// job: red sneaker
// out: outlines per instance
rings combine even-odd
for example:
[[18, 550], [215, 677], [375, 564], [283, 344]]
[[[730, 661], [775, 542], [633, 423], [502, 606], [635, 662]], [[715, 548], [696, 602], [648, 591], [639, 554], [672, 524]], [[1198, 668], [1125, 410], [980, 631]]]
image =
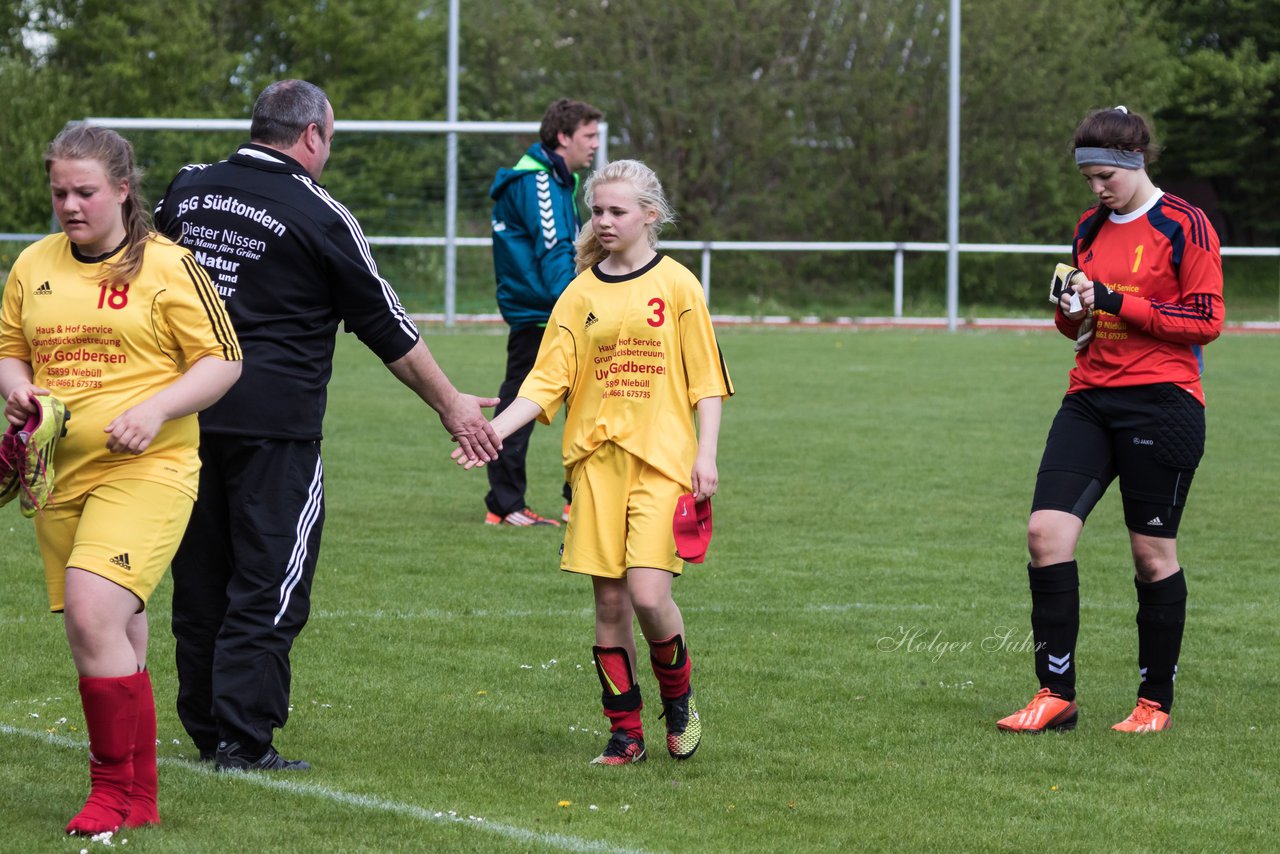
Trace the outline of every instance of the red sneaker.
[[611, 738], [601, 755], [592, 760], [590, 764], [615, 766], [642, 762], [648, 759], [643, 738], [630, 735], [624, 730], [618, 730], [612, 734]]

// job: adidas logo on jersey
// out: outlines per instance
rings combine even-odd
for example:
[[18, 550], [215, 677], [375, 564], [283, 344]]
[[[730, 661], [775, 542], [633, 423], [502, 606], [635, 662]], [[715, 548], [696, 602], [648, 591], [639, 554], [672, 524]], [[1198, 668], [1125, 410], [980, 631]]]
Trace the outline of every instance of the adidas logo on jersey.
[[51, 295], [53, 292], [50, 282], [46, 281], [34, 290], [34, 294], [39, 295]]
[[116, 556], [110, 559], [108, 562], [127, 571], [131, 571], [128, 552]]
[[584, 326], [584, 330], [588, 329], [598, 321], [598, 319], [593, 312], [589, 312], [586, 318]]

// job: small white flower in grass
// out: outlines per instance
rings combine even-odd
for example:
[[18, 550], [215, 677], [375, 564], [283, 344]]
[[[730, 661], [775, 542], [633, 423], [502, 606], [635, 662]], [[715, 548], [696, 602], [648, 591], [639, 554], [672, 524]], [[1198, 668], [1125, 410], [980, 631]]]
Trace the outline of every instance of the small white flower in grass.
[[599, 809], [597, 805], [593, 804], [592, 804], [587, 808], [591, 811], [596, 811]]
[[526, 664], [521, 664], [519, 669], [532, 669], [532, 665]]
[[624, 804], [620, 807], [620, 811], [624, 813], [628, 812], [632, 807], [628, 804]]
[[55, 725], [59, 725], [67, 723], [67, 719], [66, 717], [62, 717], [55, 721]]
[[34, 718], [32, 719], [37, 719], [40, 717], [38, 713], [29, 713], [29, 717]]
[[171, 743], [176, 746], [180, 746], [181, 743], [179, 739], [173, 739], [172, 738]]

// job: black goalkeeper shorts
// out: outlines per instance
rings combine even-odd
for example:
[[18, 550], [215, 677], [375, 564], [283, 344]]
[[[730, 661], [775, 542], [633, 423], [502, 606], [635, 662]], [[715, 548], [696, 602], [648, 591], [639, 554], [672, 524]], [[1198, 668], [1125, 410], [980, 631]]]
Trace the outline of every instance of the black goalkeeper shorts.
[[1166, 539], [1175, 537], [1194, 472], [1203, 454], [1205, 435], [1204, 408], [1192, 395], [1171, 383], [1128, 387], [1088, 389], [1066, 395], [1051, 426], [1038, 473], [1031, 511], [1050, 509], [1069, 512], [1084, 521], [1113, 480], [1119, 478], [1127, 528], [1137, 533]]

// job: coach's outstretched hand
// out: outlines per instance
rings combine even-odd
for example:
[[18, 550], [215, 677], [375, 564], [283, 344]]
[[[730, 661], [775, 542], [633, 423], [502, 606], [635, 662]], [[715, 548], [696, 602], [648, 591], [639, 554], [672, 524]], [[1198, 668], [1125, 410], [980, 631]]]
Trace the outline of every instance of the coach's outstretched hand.
[[457, 391], [437, 363], [423, 340], [419, 338], [404, 356], [386, 364], [387, 369], [413, 391], [437, 413], [443, 426], [460, 446], [460, 450], [468, 459], [482, 463], [497, 459], [502, 443], [481, 411], [481, 407], [494, 407], [500, 402], [498, 397], [482, 398]]
[[450, 405], [440, 410], [439, 415], [442, 424], [459, 446], [454, 452], [454, 456], [463, 456], [473, 465], [496, 460], [503, 443], [480, 409], [497, 406], [499, 398], [483, 398], [459, 392]]
[[[525, 398], [517, 397], [486, 426], [489, 434], [493, 435], [498, 449], [501, 450], [501, 440], [510, 435], [521, 427], [533, 421], [542, 410], [538, 404]], [[487, 462], [498, 459], [496, 451], [491, 457], [483, 458], [467, 454], [464, 446], [452, 451], [451, 458], [468, 470], [477, 466], [482, 466]], [[485, 405], [497, 405], [497, 399], [489, 399], [493, 402]]]

